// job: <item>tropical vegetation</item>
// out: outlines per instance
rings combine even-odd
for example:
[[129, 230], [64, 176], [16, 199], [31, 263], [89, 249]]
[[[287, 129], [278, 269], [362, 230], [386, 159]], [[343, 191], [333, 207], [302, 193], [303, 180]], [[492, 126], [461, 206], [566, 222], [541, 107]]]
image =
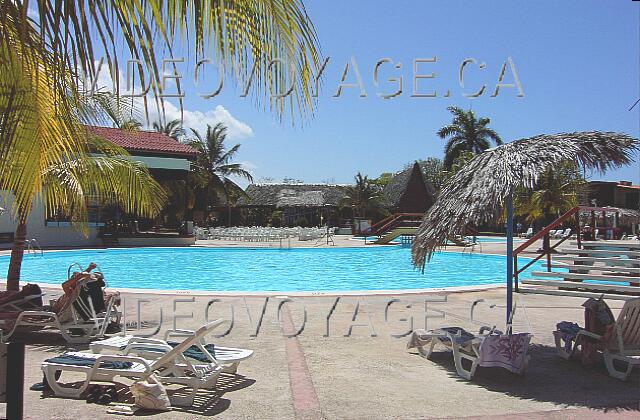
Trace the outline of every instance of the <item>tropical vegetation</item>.
[[[122, 46], [129, 55], [141, 61], [135, 69], [139, 81], [144, 85], [148, 82], [157, 99], [162, 91], [162, 72], [158, 50], [171, 52], [174, 39], [188, 40], [199, 59], [212, 50], [218, 63], [238, 80], [245, 80], [252, 74], [255, 98], [268, 98], [270, 109], [282, 117], [287, 109], [305, 114], [313, 111], [313, 75], [318, 67], [319, 57], [316, 34], [300, 0], [276, 0], [247, 2], [166, 2], [154, 0], [142, 2], [115, 2], [37, 1], [3, 0], [0, 24], [0, 189], [11, 192], [13, 198], [12, 213], [18, 222], [7, 287], [13, 289], [17, 288], [26, 231], [26, 220], [35, 199], [45, 199], [47, 215], [62, 209], [73, 214], [75, 220], [82, 221], [87, 196], [119, 202], [126, 209], [142, 214], [155, 214], [164, 195], [142, 167], [119, 157], [125, 152], [111, 147], [100, 149], [87, 135], [80, 123], [96, 123], [82, 106], [83, 94], [79, 81], [84, 73], [96, 77], [97, 53], [104, 52], [111, 74], [119, 74], [118, 55]], [[133, 130], [141, 128], [134, 118], [121, 119], [119, 114], [117, 126]], [[288, 80], [290, 73], [268, 65], [276, 57], [285, 68], [295, 68], [296, 81]], [[284, 86], [293, 86], [292, 94], [284, 98], [278, 96]], [[102, 158], [92, 158], [88, 153], [92, 148], [105, 152]], [[156, 99], [156, 108], [163, 110], [161, 100]]]
[[[35, 201], [40, 200], [45, 204], [46, 214], [64, 213], [82, 230], [86, 231], [87, 204], [89, 200], [101, 203], [117, 203], [127, 212], [151, 216], [155, 215], [161, 207], [164, 197], [163, 191], [144, 166], [126, 158], [127, 153], [122, 149], [99, 138], [88, 135], [82, 124], [98, 121], [100, 105], [78, 96], [72, 109], [66, 110], [60, 107], [47, 75], [30, 72], [31, 67], [22, 65], [18, 58], [14, 56], [15, 70], [0, 81], [2, 91], [22, 92], [11, 97], [0, 95], [0, 111], [2, 115], [2, 155], [11, 159], [0, 159], [0, 189], [12, 195], [11, 212], [17, 223], [7, 277], [7, 290], [18, 290], [27, 229], [27, 219]], [[4, 48], [1, 53], [7, 56], [15, 53]], [[73, 145], [71, 151], [64, 146]]]
[[557, 166], [542, 173], [534, 189], [526, 188], [520, 188], [514, 197], [514, 211], [516, 216], [521, 216], [528, 222], [532, 223], [540, 221], [546, 224], [579, 204], [579, 195], [587, 184], [575, 163], [569, 162]]
[[233, 181], [232, 177], [240, 178], [252, 182], [253, 178], [250, 172], [245, 169], [240, 163], [233, 163], [234, 158], [240, 148], [240, 144], [236, 144], [228, 149], [225, 143], [227, 136], [227, 128], [221, 122], [212, 127], [208, 125], [204, 135], [195, 129], [191, 130], [194, 137], [187, 143], [197, 151], [197, 156], [190, 177], [190, 183], [201, 205], [207, 209], [218, 204], [218, 197], [224, 197], [230, 217], [231, 207], [244, 192], [242, 188]]
[[168, 121], [164, 124], [159, 121], [153, 123], [153, 129], [157, 132], [162, 133], [176, 140], [180, 140], [184, 136], [186, 135], [186, 131], [183, 127], [182, 121], [178, 119], [173, 119], [175, 120]]
[[352, 209], [352, 214], [354, 218], [365, 217], [381, 209], [383, 204], [382, 189], [373, 181], [366, 176], [358, 172], [354, 178], [355, 184], [345, 188], [345, 195], [342, 201], [343, 206]]
[[474, 154], [478, 154], [489, 148], [492, 142], [497, 145], [501, 145], [502, 141], [500, 137], [493, 129], [489, 128], [490, 119], [485, 117], [477, 118], [473, 110], [466, 111], [458, 107], [451, 106], [447, 108], [453, 115], [453, 119], [451, 123], [438, 130], [437, 135], [442, 139], [448, 139], [445, 147], [444, 168], [448, 170], [459, 156], [464, 152], [470, 152]]

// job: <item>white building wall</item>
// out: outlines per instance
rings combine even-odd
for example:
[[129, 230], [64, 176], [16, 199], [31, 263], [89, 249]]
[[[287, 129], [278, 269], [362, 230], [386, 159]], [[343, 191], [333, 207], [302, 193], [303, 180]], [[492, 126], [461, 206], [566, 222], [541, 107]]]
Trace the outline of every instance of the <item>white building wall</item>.
[[[98, 226], [88, 226], [88, 236], [85, 237], [79, 230], [68, 223], [56, 223], [49, 225], [45, 225], [45, 210], [42, 202], [38, 200], [34, 205], [27, 221], [27, 238], [37, 240], [41, 247], [66, 247], [70, 246], [77, 247], [102, 245], [101, 239], [97, 237], [98, 231]], [[12, 212], [13, 196], [5, 191], [0, 192], [0, 206], [5, 209], [4, 213], [0, 216], [0, 232], [15, 232], [16, 224], [12, 217]], [[0, 243], [0, 248], [10, 248], [12, 243]]]

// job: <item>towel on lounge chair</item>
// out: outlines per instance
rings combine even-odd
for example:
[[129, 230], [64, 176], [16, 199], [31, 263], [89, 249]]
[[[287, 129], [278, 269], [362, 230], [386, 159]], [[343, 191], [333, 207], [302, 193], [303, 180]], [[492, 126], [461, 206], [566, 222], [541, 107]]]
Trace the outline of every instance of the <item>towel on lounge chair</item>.
[[522, 373], [526, 365], [527, 351], [531, 335], [527, 333], [519, 333], [508, 335], [487, 335], [484, 339], [480, 347], [479, 358], [478, 364], [483, 367], [502, 367], [514, 373], [518, 374]]
[[[189, 348], [183, 352], [184, 356], [204, 363], [209, 362], [208, 358], [201, 350], [198, 346], [194, 345]], [[215, 350], [215, 344], [207, 344], [203, 346], [214, 358], [216, 357]], [[180, 343], [169, 342], [168, 344], [174, 347]]]
[[[192, 345], [190, 348], [186, 349], [183, 353], [184, 356], [201, 362], [206, 363], [210, 361], [207, 355], [196, 345]], [[214, 358], [216, 357], [215, 344], [207, 344], [203, 346]], [[143, 346], [137, 346], [138, 349], [142, 349], [146, 351], [152, 352], [163, 353], [163, 351], [155, 347], [149, 347], [147, 348]], [[181, 343], [175, 342], [166, 343], [172, 347], [175, 347]], [[119, 350], [122, 351], [128, 346], [126, 345], [122, 345]]]
[[[91, 367], [96, 363], [96, 359], [64, 353], [60, 356], [44, 360], [45, 362], [75, 366], [82, 366]], [[120, 370], [129, 369], [134, 365], [130, 362], [112, 361], [102, 361], [99, 367], [106, 369], [116, 369]]]

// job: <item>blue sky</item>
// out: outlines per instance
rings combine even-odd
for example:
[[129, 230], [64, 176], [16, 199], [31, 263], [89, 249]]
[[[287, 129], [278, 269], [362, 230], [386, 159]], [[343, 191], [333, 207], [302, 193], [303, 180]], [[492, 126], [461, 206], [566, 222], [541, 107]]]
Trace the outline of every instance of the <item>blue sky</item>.
[[[435, 136], [436, 131], [451, 120], [446, 106], [472, 107], [479, 115], [491, 118], [491, 126], [507, 141], [543, 133], [589, 130], [618, 130], [638, 137], [640, 105], [629, 113], [628, 108], [640, 97], [639, 76], [639, 3], [628, 0], [606, 1], [391, 1], [305, 1], [309, 14], [316, 27], [324, 56], [330, 58], [321, 89], [315, 116], [300, 126], [282, 122], [248, 98], [240, 98], [240, 90], [228, 83], [220, 95], [210, 100], [201, 100], [189, 76], [185, 82], [186, 96], [184, 106], [189, 123], [196, 125], [223, 120], [232, 126], [230, 143], [243, 143], [237, 160], [245, 163], [257, 179], [290, 177], [310, 182], [351, 182], [357, 170], [374, 177], [383, 172], [394, 172], [410, 161], [431, 156], [442, 157], [444, 141]], [[390, 66], [382, 67], [380, 79], [403, 76], [404, 93], [395, 99], [382, 100], [375, 93], [393, 90], [395, 85], [382, 83], [377, 89], [372, 81], [375, 62], [386, 57], [402, 64], [402, 70], [392, 71]], [[344, 66], [355, 56], [368, 97], [360, 98], [358, 89], [345, 89], [340, 98], [334, 98]], [[516, 88], [503, 88], [497, 98], [491, 98], [502, 65], [508, 57], [512, 58], [525, 96], [519, 99]], [[437, 63], [420, 64], [420, 73], [437, 72], [436, 79], [418, 81], [420, 92], [437, 92], [437, 98], [411, 98], [414, 59], [437, 56]], [[640, 183], [638, 164], [593, 178], [624, 179]], [[484, 70], [470, 64], [465, 74], [465, 90], [458, 83], [459, 66], [468, 57], [487, 64]], [[483, 83], [487, 85], [484, 95], [475, 99], [464, 98], [462, 93], [476, 90]], [[186, 75], [192, 75], [193, 62], [178, 67]], [[508, 67], [504, 82], [514, 81]], [[355, 81], [354, 72], [349, 72], [347, 81]], [[442, 97], [447, 90], [452, 91], [449, 98]]]

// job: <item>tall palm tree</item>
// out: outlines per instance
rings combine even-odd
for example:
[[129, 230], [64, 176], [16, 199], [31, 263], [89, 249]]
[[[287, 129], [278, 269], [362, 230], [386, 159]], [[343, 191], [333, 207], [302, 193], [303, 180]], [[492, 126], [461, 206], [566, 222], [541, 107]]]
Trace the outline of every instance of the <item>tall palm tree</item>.
[[182, 126], [182, 121], [178, 119], [174, 119], [163, 124], [159, 121], [153, 123], [153, 129], [157, 132], [163, 133], [172, 138], [178, 140], [186, 134], [185, 130]]
[[[0, 159], [0, 189], [11, 193], [13, 197], [12, 215], [17, 222], [7, 279], [7, 289], [14, 290], [18, 288], [27, 227], [26, 222], [35, 199], [41, 197], [47, 217], [59, 210], [71, 215], [78, 227], [86, 232], [86, 205], [89, 198], [96, 199], [101, 202], [115, 202], [123, 206], [125, 210], [143, 215], [153, 215], [161, 208], [164, 195], [162, 189], [153, 179], [146, 168], [125, 158], [127, 154], [124, 150], [103, 140], [89, 137], [81, 123], [96, 122], [95, 109], [85, 106], [85, 101], [68, 100], [74, 107], [66, 110], [61, 99], [52, 87], [54, 82], [48, 73], [35, 71], [34, 66], [44, 66], [32, 57], [23, 57], [15, 50], [0, 43], [0, 60], [12, 57], [10, 71], [0, 81], [0, 91], [16, 93], [12, 95], [0, 95], [0, 117], [1, 121], [0, 140], [0, 156], [10, 159]], [[89, 151], [102, 153], [98, 156], [90, 155]]]
[[488, 127], [490, 120], [489, 118], [477, 118], [473, 110], [466, 111], [458, 107], [451, 106], [447, 108], [454, 116], [451, 124], [445, 126], [438, 130], [437, 135], [442, 139], [450, 138], [446, 144], [445, 149], [444, 168], [450, 169], [455, 160], [462, 152], [467, 151], [476, 154], [480, 153], [489, 148], [492, 140], [497, 145], [501, 145], [502, 141], [498, 134], [492, 129]]
[[[86, 133], [79, 124], [80, 72], [96, 75], [96, 53], [103, 51], [112, 74], [118, 75], [118, 50], [123, 44], [129, 56], [139, 59], [142, 64], [136, 67], [138, 80], [146, 86], [149, 79], [156, 98], [163, 88], [159, 51], [172, 51], [174, 39], [193, 41], [192, 47], [198, 57], [212, 56], [238, 80], [246, 80], [252, 74], [255, 97], [268, 98], [272, 110], [282, 117], [287, 106], [304, 114], [313, 110], [314, 75], [320, 62], [315, 31], [300, 0], [261, 0], [253, 2], [203, 2], [195, 0], [168, 2], [156, 0], [125, 2], [108, 1], [100, 2], [2, 0], [0, 26], [0, 174], [0, 189], [11, 191], [14, 197], [13, 214], [19, 221], [17, 238], [24, 237], [25, 222], [34, 199], [43, 193], [47, 170], [73, 162], [83, 162], [89, 149]], [[145, 199], [140, 179], [129, 178], [129, 199]], [[295, 68], [295, 81], [288, 80], [289, 72], [276, 70], [269, 62], [278, 57], [285, 68]], [[65, 200], [62, 196], [48, 194], [47, 208], [58, 208]], [[17, 240], [11, 259], [21, 259], [24, 242]], [[277, 94], [291, 84], [295, 89], [286, 99], [279, 99]], [[81, 165], [66, 168], [82, 180]], [[7, 287], [17, 286], [12, 278]], [[156, 99], [156, 106], [162, 111], [160, 100]], [[93, 121], [81, 118], [84, 124]]]
[[382, 192], [380, 187], [372, 180], [358, 172], [354, 179], [356, 184], [346, 187], [345, 191], [345, 195], [342, 201], [343, 206], [352, 208], [353, 212], [353, 217], [365, 217], [372, 212], [377, 210], [381, 207], [382, 199]]
[[230, 216], [231, 210], [231, 200], [235, 195], [244, 194], [243, 189], [228, 177], [232, 176], [243, 178], [252, 183], [254, 177], [238, 163], [231, 163], [240, 147], [239, 143], [227, 150], [225, 144], [227, 133], [227, 129], [221, 122], [212, 127], [208, 125], [204, 136], [195, 129], [191, 130], [195, 138], [187, 143], [197, 151], [196, 161], [192, 173], [192, 179], [197, 189], [204, 193], [207, 207], [215, 204], [219, 195], [224, 196]]

